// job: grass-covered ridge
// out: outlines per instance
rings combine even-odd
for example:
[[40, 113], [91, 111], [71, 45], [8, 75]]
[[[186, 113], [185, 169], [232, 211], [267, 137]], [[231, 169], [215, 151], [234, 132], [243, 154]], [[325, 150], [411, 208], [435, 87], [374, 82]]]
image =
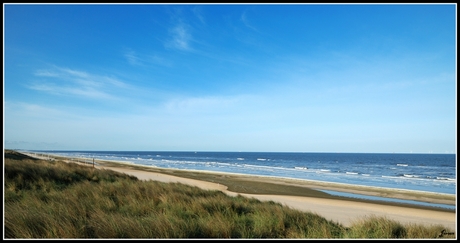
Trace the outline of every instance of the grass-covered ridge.
[[12, 151], [5, 151], [4, 166], [4, 226], [5, 238], [167, 238], [347, 238], [436, 238], [444, 227], [440, 226], [427, 227], [416, 225], [405, 225], [383, 218], [371, 218], [365, 219], [348, 228], [317, 215], [288, 208], [274, 202], [265, 202], [240, 196], [232, 197], [218, 191], [209, 191], [194, 187], [177, 183], [165, 183], [153, 181], [141, 181], [134, 177], [109, 170], [105, 170], [59, 161], [36, 160]]

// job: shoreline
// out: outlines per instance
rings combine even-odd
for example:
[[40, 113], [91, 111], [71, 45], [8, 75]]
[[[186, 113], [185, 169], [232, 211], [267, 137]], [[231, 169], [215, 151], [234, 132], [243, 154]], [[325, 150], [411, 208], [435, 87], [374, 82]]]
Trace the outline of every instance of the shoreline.
[[[348, 225], [361, 218], [373, 215], [386, 217], [402, 223], [417, 223], [426, 225], [439, 224], [456, 231], [456, 210], [445, 209], [426, 206], [418, 206], [414, 204], [407, 205], [402, 203], [383, 202], [363, 199], [353, 199], [337, 196], [332, 196], [319, 190], [327, 190], [352, 193], [364, 195], [420, 201], [452, 205], [456, 205], [456, 195], [398, 189], [394, 189], [328, 182], [278, 177], [251, 175], [221, 172], [162, 168], [136, 164], [122, 161], [94, 160], [96, 169], [109, 169], [136, 176], [141, 180], [155, 180], [165, 182], [176, 182], [200, 187], [209, 190], [220, 190], [231, 196], [241, 195], [267, 201], [271, 200], [296, 209], [316, 213], [326, 218], [343, 224]], [[23, 153], [30, 156], [43, 159], [60, 159], [66, 162], [80, 163], [89, 166], [93, 165], [90, 158], [86, 158], [86, 162], [75, 160], [77, 158], [50, 155], [46, 157], [35, 154]]]
[[[142, 170], [150, 171], [175, 175], [202, 180], [207, 180], [196, 174], [211, 175], [217, 175], [231, 177], [240, 180], [247, 180], [263, 182], [269, 182], [291, 186], [296, 186], [305, 187], [316, 190], [326, 190], [349, 193], [367, 196], [372, 196], [404, 200], [410, 200], [428, 203], [451, 205], [457, 205], [456, 194], [441, 193], [426, 191], [422, 191], [406, 189], [371, 186], [314, 180], [274, 176], [246, 174], [205, 170], [184, 169], [166, 168], [146, 165], [136, 164], [132, 162], [112, 160], [93, 159], [100, 165], [109, 165], [117, 167], [125, 167], [138, 168]], [[30, 156], [46, 159], [51, 157], [66, 160], [71, 160], [71, 162], [79, 162], [88, 165], [92, 165], [92, 162], [83, 162], [78, 160], [92, 161], [92, 158], [67, 157], [47, 154], [46, 156], [22, 152]], [[365, 201], [374, 202], [374, 200], [367, 199], [357, 199], [360, 201]], [[189, 175], [194, 173], [194, 177]], [[437, 209], [434, 205], [433, 210]], [[429, 205], [425, 208], [431, 208]], [[399, 203], [391, 203], [392, 205]]]

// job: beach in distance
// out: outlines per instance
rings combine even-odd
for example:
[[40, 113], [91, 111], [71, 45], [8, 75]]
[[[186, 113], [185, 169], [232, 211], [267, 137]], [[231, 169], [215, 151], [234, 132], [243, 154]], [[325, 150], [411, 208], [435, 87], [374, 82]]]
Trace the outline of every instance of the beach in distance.
[[[208, 190], [219, 190], [233, 196], [240, 195], [251, 197], [264, 201], [274, 201], [299, 210], [317, 213], [325, 218], [346, 225], [350, 225], [357, 220], [373, 216], [382, 216], [406, 224], [441, 225], [451, 230], [456, 230], [456, 195], [454, 194], [415, 190], [362, 185], [266, 175], [259, 175], [198, 169], [190, 169], [166, 168], [138, 163], [142, 160], [140, 156], [132, 160], [121, 157], [117, 160], [103, 156], [98, 152], [99, 156], [81, 153], [42, 153], [29, 151], [23, 153], [32, 156], [48, 159], [58, 158], [68, 162], [82, 163], [100, 169], [109, 169], [135, 176], [142, 180], [153, 180], [165, 182], [176, 182], [199, 187]], [[366, 196], [378, 198], [395, 199], [391, 200], [366, 199]], [[424, 202], [428, 204], [404, 203], [404, 201]], [[339, 195], [342, 193], [349, 195], [361, 195], [356, 197]], [[450, 207], [430, 206], [431, 205], [450, 205]], [[189, 155], [184, 161], [190, 163], [191, 159]], [[160, 153], [154, 153], [153, 158], [157, 157]], [[246, 163], [250, 159], [246, 156]], [[177, 157], [175, 163], [179, 163]]]

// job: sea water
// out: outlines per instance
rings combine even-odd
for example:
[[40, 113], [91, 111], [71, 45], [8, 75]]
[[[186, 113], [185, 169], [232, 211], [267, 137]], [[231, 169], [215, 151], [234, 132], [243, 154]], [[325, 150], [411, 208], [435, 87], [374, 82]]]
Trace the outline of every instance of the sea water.
[[82, 158], [93, 158], [97, 160], [119, 161], [152, 167], [236, 173], [251, 175], [270, 176], [340, 183], [388, 188], [412, 190], [456, 195], [456, 154], [408, 154], [386, 153], [292, 153], [270, 152], [184, 152], [152, 151], [31, 151], [29, 152], [47, 153], [59, 156]]

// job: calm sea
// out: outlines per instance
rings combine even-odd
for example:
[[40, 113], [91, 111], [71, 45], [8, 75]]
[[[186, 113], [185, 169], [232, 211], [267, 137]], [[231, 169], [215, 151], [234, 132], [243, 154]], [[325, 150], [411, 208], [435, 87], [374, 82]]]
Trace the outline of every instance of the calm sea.
[[265, 152], [168, 152], [146, 151], [30, 151], [33, 152], [48, 153], [62, 156], [106, 160], [121, 161], [136, 164], [165, 168], [202, 170], [268, 176], [313, 180], [371, 186], [434, 192], [439, 193], [456, 194], [456, 154], [388, 154], [366, 153], [287, 153]]

